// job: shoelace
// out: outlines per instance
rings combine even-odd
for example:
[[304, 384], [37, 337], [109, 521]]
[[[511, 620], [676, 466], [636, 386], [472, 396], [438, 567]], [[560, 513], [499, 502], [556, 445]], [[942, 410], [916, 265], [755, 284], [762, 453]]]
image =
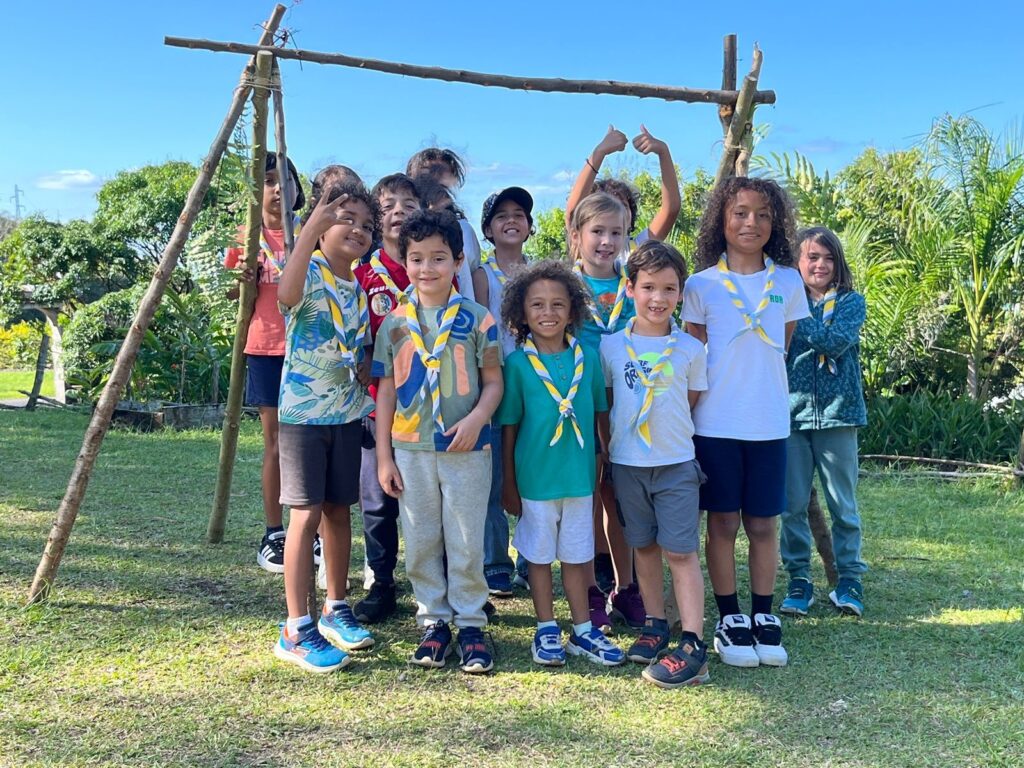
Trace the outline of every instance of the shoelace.
[[560, 636], [553, 633], [541, 633], [538, 637], [541, 648], [550, 651], [555, 651], [561, 649], [561, 641]]
[[661, 640], [661, 636], [652, 633], [642, 632], [635, 643], [639, 646], [644, 646], [653, 648], [660, 644]]

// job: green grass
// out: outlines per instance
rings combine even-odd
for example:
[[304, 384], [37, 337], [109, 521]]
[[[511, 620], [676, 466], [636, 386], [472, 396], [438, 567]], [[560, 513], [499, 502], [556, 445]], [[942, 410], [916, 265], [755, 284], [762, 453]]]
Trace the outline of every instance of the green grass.
[[[31, 391], [35, 375], [35, 370], [0, 370], [0, 400], [24, 398], [25, 396], [18, 390]], [[44, 379], [40, 394], [46, 396], [53, 397], [55, 393], [52, 369], [44, 372]]]
[[861, 494], [866, 532], [867, 614], [862, 620], [837, 617], [822, 598], [806, 620], [784, 622], [791, 663], [787, 668], [740, 670], [711, 661], [711, 686], [666, 692], [641, 682], [636, 665], [607, 671], [574, 658], [564, 670], [544, 671], [531, 663], [528, 647], [533, 625], [531, 603], [522, 597], [499, 603], [502, 618], [491, 627], [497, 650], [497, 674], [472, 679], [453, 668], [428, 673], [405, 664], [417, 639], [408, 592], [399, 618], [375, 629], [377, 648], [337, 675], [313, 676], [277, 661], [270, 652], [284, 608], [282, 581], [255, 567], [254, 550], [261, 533], [258, 427], [244, 424], [225, 544], [209, 547], [203, 540], [215, 478], [218, 436], [215, 432], [140, 434], [115, 431], [109, 433], [49, 602], [24, 609], [25, 595], [80, 444], [87, 418], [76, 413], [0, 413], [0, 625], [6, 628], [0, 659], [0, 765], [96, 765], [550, 766], [557, 765], [1018, 766], [1024, 762], [1024, 597], [1024, 495], [990, 483], [945, 484], [896, 478], [864, 481]]

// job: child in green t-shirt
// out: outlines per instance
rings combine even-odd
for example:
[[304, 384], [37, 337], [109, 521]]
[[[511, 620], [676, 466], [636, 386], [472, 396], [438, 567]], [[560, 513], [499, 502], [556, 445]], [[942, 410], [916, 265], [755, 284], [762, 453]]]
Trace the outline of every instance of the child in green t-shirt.
[[[596, 475], [594, 436], [596, 414], [608, 411], [598, 355], [593, 349], [583, 346], [570, 332], [580, 326], [588, 311], [588, 290], [565, 263], [544, 260], [516, 274], [506, 285], [500, 314], [521, 345], [506, 358], [505, 391], [496, 420], [503, 425], [503, 505], [508, 512], [520, 518], [512, 543], [529, 563], [529, 581], [538, 623], [532, 647], [534, 661], [544, 666], [564, 665], [567, 651], [606, 666], [623, 664], [625, 656], [590, 620], [588, 598], [594, 548], [593, 497]], [[551, 563], [558, 558], [573, 623], [567, 647], [562, 648], [560, 631], [554, 618]]]

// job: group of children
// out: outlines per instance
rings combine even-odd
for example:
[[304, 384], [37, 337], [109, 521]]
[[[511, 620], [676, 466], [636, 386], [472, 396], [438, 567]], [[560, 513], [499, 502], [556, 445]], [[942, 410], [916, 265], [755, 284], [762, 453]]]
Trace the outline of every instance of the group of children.
[[[423, 667], [442, 667], [454, 649], [464, 672], [487, 673], [495, 664], [484, 636], [491, 596], [511, 596], [513, 579], [528, 583], [538, 621], [531, 652], [538, 665], [563, 666], [567, 653], [609, 666], [638, 661], [645, 679], [668, 689], [708, 680], [708, 648], [703, 639], [704, 585], [700, 559], [700, 510], [707, 510], [706, 562], [719, 614], [713, 644], [722, 662], [735, 666], [786, 665], [788, 657], [772, 602], [780, 549], [776, 518], [783, 515], [781, 555], [791, 583], [779, 611], [802, 616], [813, 602], [806, 510], [813, 472], [818, 469], [832, 517], [840, 581], [830, 598], [844, 612], [862, 613], [860, 527], [855, 498], [857, 467], [856, 428], [865, 422], [856, 344], [865, 312], [834, 234], [821, 228], [795, 233], [791, 205], [777, 183], [759, 179], [729, 178], [712, 192], [700, 226], [694, 275], [666, 238], [679, 211], [678, 183], [668, 147], [643, 128], [633, 146], [660, 157], [663, 204], [648, 226], [635, 238], [636, 198], [628, 184], [596, 176], [605, 156], [626, 147], [626, 136], [612, 127], [585, 162], [567, 205], [568, 257], [527, 263], [522, 248], [533, 230], [533, 200], [525, 189], [510, 186], [486, 199], [480, 231], [493, 249], [484, 254], [452, 194], [465, 177], [457, 155], [434, 147], [412, 157], [406, 174], [387, 175], [369, 192], [351, 169], [333, 165], [319, 173], [292, 254], [284, 261], [278, 169], [269, 155], [260, 271], [257, 307], [249, 333], [248, 401], [260, 407], [266, 450], [263, 475], [267, 532], [257, 557], [263, 567], [284, 572], [288, 615], [273, 650], [278, 657], [320, 673], [340, 668], [375, 641], [365, 627], [394, 612], [399, 519], [422, 638], [410, 661]], [[346, 595], [351, 542], [350, 506], [358, 501], [363, 515], [370, 592], [351, 608]], [[739, 609], [734, 550], [741, 523], [749, 542], [750, 612]], [[322, 548], [327, 594], [321, 617], [305, 613], [309, 573]], [[553, 611], [552, 564], [558, 560], [572, 625], [565, 644]], [[663, 586], [665, 560], [681, 626], [680, 642], [672, 649]], [[608, 639], [615, 618], [640, 631], [626, 652]], [[265, 338], [273, 309], [281, 318], [281, 362], [264, 362], [280, 348]], [[594, 555], [607, 552], [613, 583], [601, 589]], [[521, 562], [509, 558], [507, 513], [518, 518], [512, 542]], [[281, 503], [292, 508], [287, 537], [281, 525]], [[280, 376], [279, 397], [271, 397], [275, 368]]]

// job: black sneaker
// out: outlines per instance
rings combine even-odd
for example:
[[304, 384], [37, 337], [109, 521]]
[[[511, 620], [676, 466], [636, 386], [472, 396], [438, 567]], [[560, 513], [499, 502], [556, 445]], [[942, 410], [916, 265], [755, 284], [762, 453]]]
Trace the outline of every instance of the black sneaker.
[[464, 627], [459, 630], [458, 639], [460, 662], [460, 669], [465, 672], [473, 674], [480, 674], [490, 672], [494, 666], [492, 657], [485, 644], [483, 631], [475, 627]]
[[707, 647], [703, 644], [697, 646], [687, 641], [658, 662], [647, 667], [641, 673], [644, 679], [660, 687], [669, 689], [709, 682], [707, 658]]
[[760, 664], [764, 665], [781, 667], [788, 663], [788, 654], [782, 643], [782, 626], [778, 617], [772, 614], [757, 613], [753, 618], [753, 626], [754, 648]]
[[284, 553], [286, 532], [283, 530], [264, 535], [257, 553], [257, 564], [265, 570], [272, 573], [284, 573]]
[[391, 616], [396, 611], [396, 588], [394, 584], [375, 581], [370, 588], [368, 595], [354, 606], [354, 612], [357, 620], [366, 624], [372, 624], [382, 622]]
[[434, 624], [427, 627], [419, 645], [410, 659], [410, 663], [429, 668], [439, 668], [444, 667], [446, 658], [451, 652], [451, 643], [452, 637], [451, 632], [446, 622], [439, 620]]
[[669, 627], [666, 619], [652, 618], [647, 619], [640, 635], [627, 652], [627, 658], [631, 661], [643, 664], [650, 664], [656, 661], [661, 654], [667, 649], [669, 641]]
[[322, 543], [319, 534], [315, 534], [312, 547], [313, 553], [313, 560], [314, 566], [319, 566], [322, 559]]
[[606, 553], [599, 553], [595, 556], [594, 563], [595, 577], [598, 588], [604, 593], [608, 595], [613, 591], [616, 585], [613, 563], [610, 554]]

